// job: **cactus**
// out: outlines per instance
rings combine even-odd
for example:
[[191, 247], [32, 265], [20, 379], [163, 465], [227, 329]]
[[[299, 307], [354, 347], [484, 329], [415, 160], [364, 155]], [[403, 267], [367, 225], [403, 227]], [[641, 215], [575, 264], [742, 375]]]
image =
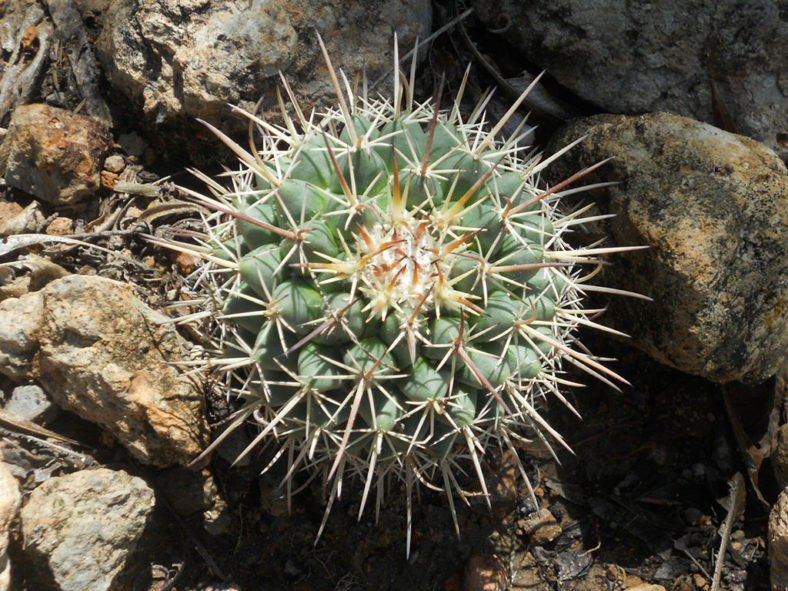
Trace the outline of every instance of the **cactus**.
[[[572, 249], [564, 237], [589, 208], [562, 215], [558, 202], [566, 187], [592, 168], [550, 188], [539, 187], [539, 173], [558, 155], [544, 160], [522, 148], [522, 126], [504, 142], [496, 138], [528, 92], [489, 130], [481, 106], [465, 120], [459, 108], [468, 72], [450, 112], [431, 102], [415, 103], [409, 85], [395, 67], [393, 101], [356, 95], [340, 82], [321, 40], [320, 45], [338, 98], [338, 107], [306, 119], [284, 77], [283, 87], [293, 106], [288, 110], [279, 96], [283, 126], [275, 125], [238, 108], [261, 132], [261, 145], [247, 150], [205, 123], [241, 160], [240, 170], [229, 174], [231, 189], [197, 172], [211, 190], [211, 197], [183, 189], [211, 211], [201, 245], [167, 241], [166, 246], [201, 256], [206, 261], [194, 280], [207, 289], [208, 309], [184, 320], [209, 317], [216, 354], [196, 362], [198, 371], [210, 367], [228, 394], [243, 401], [230, 425], [205, 453], [243, 423], [254, 418], [261, 430], [239, 457], [246, 456], [266, 439], [278, 442], [276, 455], [288, 463], [283, 483], [290, 499], [292, 476], [301, 469], [321, 473], [328, 487], [327, 515], [348, 477], [361, 481], [359, 519], [374, 489], [379, 509], [387, 480], [402, 479], [407, 493], [409, 550], [412, 489], [417, 482], [446, 494], [458, 534], [454, 495], [466, 497], [456, 473], [474, 472], [485, 498], [489, 498], [480, 458], [492, 447], [515, 452], [515, 445], [530, 436], [567, 445], [539, 414], [538, 403], [549, 392], [575, 411], [560, 391], [569, 382], [560, 369], [565, 361], [604, 381], [624, 381], [574, 342], [578, 325], [598, 327], [582, 303], [585, 291], [604, 289], [586, 284], [601, 255], [618, 249], [596, 247]], [[518, 459], [519, 470], [532, 497], [534, 492]]]

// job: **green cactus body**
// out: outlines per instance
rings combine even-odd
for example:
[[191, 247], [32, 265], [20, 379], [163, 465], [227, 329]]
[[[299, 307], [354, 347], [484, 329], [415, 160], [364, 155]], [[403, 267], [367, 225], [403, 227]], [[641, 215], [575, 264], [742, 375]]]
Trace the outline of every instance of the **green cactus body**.
[[219, 133], [243, 162], [226, 194], [198, 199], [217, 211], [208, 221], [207, 264], [201, 275], [214, 281], [212, 297], [221, 309], [213, 324], [218, 355], [207, 362], [221, 373], [228, 389], [244, 398], [243, 416], [255, 416], [267, 437], [278, 439], [290, 460], [289, 475], [301, 468], [325, 471], [333, 502], [346, 476], [358, 476], [364, 484], [363, 507], [370, 487], [395, 474], [407, 482], [427, 482], [451, 495], [460, 492], [453, 470], [466, 461], [477, 474], [482, 491], [486, 489], [479, 458], [489, 447], [513, 449], [512, 441], [542, 430], [564, 443], [538, 415], [537, 404], [546, 393], [559, 391], [561, 364], [567, 360], [594, 375], [618, 377], [573, 345], [575, 326], [587, 321], [581, 302], [582, 264], [596, 262], [600, 249], [573, 251], [561, 237], [568, 225], [558, 208], [559, 191], [538, 187], [539, 158], [526, 160], [516, 138], [503, 144], [479, 124], [463, 122], [458, 109], [436, 112], [430, 102], [414, 105], [396, 81], [394, 101], [346, 95], [337, 87], [341, 107], [306, 120], [297, 108], [294, 122], [283, 107], [284, 127], [264, 123], [263, 149], [252, 155]]

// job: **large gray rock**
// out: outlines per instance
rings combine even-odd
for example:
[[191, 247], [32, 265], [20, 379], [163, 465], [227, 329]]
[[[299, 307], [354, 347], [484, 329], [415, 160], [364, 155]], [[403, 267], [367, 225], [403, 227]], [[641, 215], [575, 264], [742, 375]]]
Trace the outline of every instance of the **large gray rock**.
[[[423, 39], [431, 29], [431, 8], [428, 0], [377, 0], [361, 3], [333, 0], [317, 5], [307, 0], [234, 0], [173, 2], [168, 0], [115, 0], [110, 6], [98, 44], [99, 58], [111, 83], [137, 106], [150, 123], [191, 126], [195, 117], [207, 119], [225, 130], [246, 130], [247, 123], [230, 113], [227, 103], [239, 105], [250, 111], [263, 95], [266, 108], [278, 112], [273, 88], [279, 85], [279, 70], [286, 75], [305, 109], [328, 100], [334, 102], [334, 94], [317, 45], [316, 30], [320, 32], [336, 65], [344, 67], [350, 77], [365, 68], [373, 78], [391, 66], [393, 34], [396, 30], [403, 47], [409, 48], [418, 34]], [[185, 134], [178, 141], [196, 141]]]
[[617, 297], [610, 305], [609, 320], [632, 336], [635, 344], [658, 360], [686, 372], [718, 382], [739, 381], [757, 384], [776, 373], [788, 351], [788, 248], [788, 171], [776, 154], [758, 142], [679, 116], [660, 112], [637, 117], [602, 115], [574, 121], [552, 138], [552, 150], [586, 134], [588, 138], [550, 168], [555, 181], [612, 155], [613, 160], [586, 180], [621, 182], [593, 194], [601, 206], [618, 216], [607, 223], [606, 232], [617, 246], [648, 245], [650, 249], [618, 257], [608, 274], [607, 282], [614, 287], [652, 296], [653, 302]]
[[64, 476], [50, 478], [32, 492], [21, 512], [22, 532], [26, 557], [36, 565], [38, 573], [52, 579], [60, 591], [108, 591], [118, 589], [117, 579], [140, 540], [154, 507], [154, 493], [143, 480], [123, 472], [103, 468], [95, 470], [84, 470]]
[[57, 405], [101, 426], [141, 462], [158, 466], [189, 463], [207, 442], [208, 431], [205, 421], [202, 394], [198, 386], [188, 379], [182, 379], [169, 362], [181, 360], [183, 342], [167, 317], [151, 310], [136, 298], [129, 286], [100, 277], [73, 275], [51, 282], [42, 290], [0, 302], [0, 371], [13, 379], [26, 378], [36, 380]]
[[[584, 99], [609, 112], [635, 114], [651, 111], [670, 111], [710, 123], [726, 118], [719, 111], [727, 110], [738, 133], [749, 135], [788, 157], [788, 25], [784, 3], [779, 0], [737, 0], [664, 2], [630, 1], [624, 6], [616, 0], [557, 0], [538, 2], [474, 0], [475, 13], [491, 28], [503, 28], [502, 36], [520, 50], [523, 58], [544, 68], [563, 85]], [[712, 81], [718, 97], [713, 97]]]

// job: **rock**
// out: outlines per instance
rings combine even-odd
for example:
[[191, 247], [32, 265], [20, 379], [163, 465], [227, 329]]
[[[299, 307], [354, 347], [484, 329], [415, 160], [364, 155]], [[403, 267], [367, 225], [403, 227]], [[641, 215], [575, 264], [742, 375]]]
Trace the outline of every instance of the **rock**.
[[512, 571], [511, 582], [513, 590], [530, 589], [537, 589], [543, 581], [542, 570], [540, 563], [533, 555], [530, 551], [525, 550], [514, 553], [512, 560]]
[[559, 537], [562, 533], [562, 528], [553, 515], [547, 507], [543, 507], [540, 511], [527, 519], [522, 519], [517, 522], [518, 533], [530, 536], [530, 541], [535, 544], [544, 544], [552, 541]]
[[652, 111], [668, 111], [719, 125], [729, 118], [737, 132], [747, 135], [788, 156], [788, 24], [780, 0], [722, 0], [715, 2], [696, 0], [665, 5], [642, 1], [628, 3], [625, 11], [616, 0], [595, 0], [591, 2], [559, 0], [534, 4], [511, 0], [502, 1], [475, 0], [476, 15], [491, 29], [505, 28], [500, 35], [522, 53], [522, 58], [543, 68], [562, 85], [583, 99], [609, 112], [635, 114]]
[[118, 139], [118, 143], [126, 153], [140, 159], [148, 147], [144, 139], [135, 133], [129, 133], [127, 134], [121, 134]]
[[112, 173], [120, 173], [125, 167], [125, 161], [122, 155], [118, 154], [112, 154], [106, 158], [104, 164], [104, 168], [108, 171]]
[[634, 343], [657, 360], [685, 372], [722, 383], [737, 380], [755, 385], [775, 374], [788, 350], [788, 295], [788, 173], [783, 162], [769, 148], [751, 140], [684, 117], [662, 112], [635, 117], [602, 115], [574, 121], [558, 132], [547, 149], [552, 150], [586, 134], [588, 138], [556, 163], [549, 174], [562, 179], [588, 165], [611, 156], [615, 159], [583, 181], [620, 181], [618, 185], [593, 192], [594, 199], [617, 217], [606, 223], [606, 232], [616, 246], [647, 245], [649, 249], [616, 257], [606, 280], [610, 286], [651, 296], [654, 302], [618, 297], [611, 303], [607, 322], [632, 335]]
[[12, 391], [10, 397], [4, 406], [4, 409], [14, 413], [23, 419], [43, 425], [47, 424], [53, 420], [57, 413], [57, 409], [39, 386], [34, 384], [15, 387]]
[[274, 90], [280, 83], [278, 71], [285, 72], [306, 114], [315, 104], [335, 103], [334, 93], [320, 56], [314, 28], [321, 33], [336, 66], [342, 65], [350, 80], [365, 67], [372, 79], [386, 72], [391, 64], [393, 33], [397, 32], [402, 47], [411, 47], [416, 36], [427, 37], [431, 26], [431, 6], [427, 0], [378, 0], [362, 3], [348, 3], [341, 0], [331, 0], [318, 6], [307, 0], [248, 0], [244, 2], [191, 0], [175, 4], [164, 0], [118, 0], [110, 6], [97, 46], [99, 58], [111, 83], [137, 107], [148, 121], [158, 126], [165, 124], [177, 133], [172, 142], [200, 147], [209, 133], [193, 124], [196, 117], [206, 119], [226, 131], [246, 132], [248, 121], [232, 114], [226, 103], [238, 105], [251, 111], [260, 97], [264, 97], [264, 110], [270, 115], [279, 113]]
[[51, 577], [60, 591], [100, 591], [117, 589], [117, 579], [139, 542], [154, 507], [154, 493], [143, 480], [123, 472], [103, 468], [76, 472], [68, 475], [50, 478], [33, 491], [21, 513], [25, 557], [34, 563], [38, 574]]
[[6, 467], [4, 463], [0, 462], [0, 591], [6, 591], [10, 588], [11, 566], [7, 553], [11, 526], [19, 510], [21, 503], [21, 496], [17, 482]]
[[0, 203], [0, 237], [35, 232], [45, 219], [38, 203], [34, 201], [23, 209], [19, 204], [12, 202], [4, 202]]
[[169, 362], [181, 359], [182, 342], [168, 318], [151, 310], [135, 298], [130, 286], [100, 277], [73, 275], [52, 282], [40, 291], [0, 302], [0, 371], [13, 379], [24, 377], [36, 380], [59, 406], [101, 426], [141, 462], [157, 466], [189, 463], [208, 441], [201, 392], [190, 380], [181, 379]]
[[45, 258], [34, 254], [20, 256], [16, 261], [0, 264], [0, 300], [8, 298], [17, 298], [29, 292], [37, 291], [53, 280], [69, 274], [65, 269]]
[[508, 587], [508, 570], [505, 564], [498, 556], [491, 554], [475, 554], [467, 562], [465, 569], [463, 584], [463, 591], [505, 591]]
[[59, 216], [50, 222], [45, 229], [44, 232], [49, 235], [53, 235], [57, 236], [62, 235], [67, 235], [73, 233], [73, 220], [67, 217]]
[[0, 203], [0, 236], [5, 236], [20, 233], [22, 232], [17, 231], [17, 226], [15, 222], [10, 221], [17, 217], [25, 210], [22, 206], [15, 202], [10, 202], [4, 201]]
[[33, 359], [38, 347], [37, 334], [42, 321], [43, 307], [43, 299], [40, 292], [32, 292], [17, 298], [11, 298], [0, 301], [0, 372], [16, 382], [31, 377]]
[[7, 184], [55, 205], [62, 206], [76, 204], [93, 194], [100, 187], [100, 173], [104, 157], [111, 147], [112, 139], [107, 130], [91, 118], [43, 104], [32, 104], [18, 107], [13, 111], [6, 136], [0, 148], [0, 174], [4, 173]]
[[788, 588], [788, 488], [784, 488], [780, 494], [769, 515], [768, 530], [768, 552], [770, 564], [771, 587], [772, 591], [781, 591]]

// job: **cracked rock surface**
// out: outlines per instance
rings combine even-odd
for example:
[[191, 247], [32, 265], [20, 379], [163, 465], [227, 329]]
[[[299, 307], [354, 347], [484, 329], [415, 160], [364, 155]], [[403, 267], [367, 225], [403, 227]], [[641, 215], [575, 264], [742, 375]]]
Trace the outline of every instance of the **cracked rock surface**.
[[551, 173], [559, 176], [613, 156], [613, 160], [603, 168], [604, 180], [620, 182], [593, 194], [599, 203], [617, 216], [606, 224], [608, 234], [617, 245], [645, 245], [649, 249], [619, 257], [610, 273], [609, 285], [650, 296], [654, 302], [619, 297], [610, 307], [609, 319], [633, 337], [633, 343], [662, 363], [716, 382], [740, 381], [758, 384], [776, 373], [788, 351], [788, 318], [783, 312], [788, 304], [788, 173], [780, 157], [760, 143], [690, 119], [664, 112], [634, 117], [605, 114], [573, 121], [552, 139], [552, 146], [561, 146], [585, 134], [588, 138], [561, 159]]
[[32, 492], [21, 512], [23, 538], [27, 557], [35, 562], [44, 585], [54, 582], [58, 591], [109, 591], [118, 588], [117, 579], [140, 540], [154, 507], [154, 494], [144, 481], [125, 472], [102, 468], [94, 470], [83, 470], [64, 476], [50, 478]]
[[104, 158], [111, 146], [112, 140], [110, 133], [92, 118], [42, 104], [32, 104], [18, 107], [13, 112], [7, 133], [0, 147], [0, 175], [4, 174], [7, 184], [31, 194], [46, 202], [61, 206], [78, 204], [99, 190], [101, 182], [100, 174]]
[[101, 426], [139, 461], [156, 466], [189, 463], [207, 442], [207, 430], [203, 413], [204, 404], [200, 390], [190, 380], [182, 379], [168, 362], [180, 360], [182, 343], [166, 316], [151, 310], [135, 298], [130, 288], [118, 282], [98, 277], [71, 275], [51, 282], [42, 290], [0, 302], [0, 371], [10, 378], [36, 379], [57, 405]]
[[391, 62], [393, 31], [398, 33], [401, 47], [411, 47], [417, 35], [423, 39], [429, 34], [431, 19], [430, 3], [423, 0], [404, 0], [351, 3], [335, 0], [317, 5], [309, 1], [247, 0], [243, 2], [194, 0], [176, 3], [163, 0], [116, 0], [110, 6], [98, 44], [98, 57], [111, 83], [143, 112], [145, 119], [156, 124], [184, 124], [192, 127], [194, 118], [200, 117], [220, 126], [224, 131], [245, 130], [248, 122], [230, 112], [227, 102], [253, 112], [256, 101], [263, 97], [263, 109], [278, 113], [274, 88], [280, 84], [278, 71], [285, 73], [307, 116], [312, 106], [333, 100], [334, 93], [324, 73], [315, 31], [321, 34], [337, 66], [342, 66], [350, 79], [364, 67], [372, 80], [383, 74]]
[[613, 0], [582, 2], [563, 0], [533, 4], [509, 0], [502, 2], [476, 0], [473, 4], [480, 18], [504, 40], [544, 69], [562, 85], [587, 101], [608, 112], [637, 114], [649, 111], [669, 111], [719, 125], [761, 141], [784, 156], [788, 155], [788, 27], [784, 4], [777, 0], [725, 0], [711, 3], [700, 0], [667, 3], [631, 2], [624, 5]]

